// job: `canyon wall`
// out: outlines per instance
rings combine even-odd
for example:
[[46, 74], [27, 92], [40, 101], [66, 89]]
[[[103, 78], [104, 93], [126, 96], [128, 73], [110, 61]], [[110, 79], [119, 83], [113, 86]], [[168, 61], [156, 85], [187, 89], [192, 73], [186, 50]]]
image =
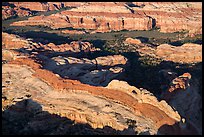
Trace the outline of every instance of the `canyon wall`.
[[[197, 34], [202, 34], [202, 11], [201, 13], [202, 8], [201, 3], [197, 3], [197, 4], [185, 2], [177, 3], [172, 2], [166, 3], [161, 2], [141, 3], [131, 3], [135, 6], [132, 7], [125, 3], [110, 3], [112, 2], [104, 3], [100, 3], [92, 2], [82, 4], [77, 7], [70, 10], [66, 10], [46, 17], [31, 17], [29, 20], [25, 21], [14, 22], [12, 25], [18, 26], [31, 25], [42, 25], [50, 27], [53, 29], [62, 28], [72, 27], [76, 29], [95, 30], [92, 32], [105, 32], [125, 30], [151, 30], [152, 28], [156, 28], [160, 31], [166, 33], [170, 32], [187, 31], [190, 36], [193, 36]], [[56, 20], [55, 22], [51, 20]]]

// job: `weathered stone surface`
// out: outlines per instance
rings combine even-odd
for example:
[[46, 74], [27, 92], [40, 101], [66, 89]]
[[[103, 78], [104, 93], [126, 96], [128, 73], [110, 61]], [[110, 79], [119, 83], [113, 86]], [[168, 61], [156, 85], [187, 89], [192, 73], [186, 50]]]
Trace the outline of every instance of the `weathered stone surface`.
[[[94, 128], [102, 128], [107, 125], [113, 128], [121, 131], [128, 127], [126, 123], [127, 119], [131, 119], [137, 121], [137, 128], [134, 130], [142, 133], [145, 128], [149, 128], [150, 134], [156, 134], [160, 124], [162, 124], [162, 120], [158, 121], [156, 125], [154, 124], [154, 120], [158, 120], [157, 116], [160, 117], [160, 115], [165, 118], [166, 123], [168, 118], [168, 116], [159, 108], [155, 107], [146, 105], [142, 103], [140, 108], [140, 106], [135, 99], [135, 105], [131, 105], [131, 103], [126, 103], [134, 100], [134, 99], [122, 92], [104, 88], [88, 87], [84, 85], [79, 86], [79, 85], [72, 86], [67, 83], [66, 84], [69, 88], [63, 91], [59, 92], [52, 83], [46, 82], [39, 77], [32, 77], [33, 73], [37, 73], [41, 71], [36, 67], [32, 71], [24, 65], [24, 67], [17, 65], [5, 64], [3, 70], [3, 84], [6, 88], [8, 86], [5, 81], [9, 79], [7, 75], [10, 75], [9, 81], [13, 82], [12, 83], [12, 88], [4, 92], [5, 88], [3, 88], [3, 94], [8, 98], [18, 98], [27, 99], [26, 95], [31, 93], [32, 100], [37, 103], [42, 105], [38, 107], [31, 103], [27, 103], [27, 109], [22, 106], [19, 109], [26, 114], [25, 110], [30, 109], [29, 111], [34, 114], [36, 118], [37, 118], [45, 112], [38, 113], [41, 111], [39, 110], [47, 111], [51, 114], [57, 114], [61, 116], [66, 117], [77, 122], [81, 122], [90, 124]], [[47, 125], [45, 127], [41, 124], [37, 122], [37, 119], [31, 119], [27, 118], [29, 124], [25, 123], [24, 130], [20, 129], [22, 133], [26, 133], [26, 131], [32, 131], [34, 128], [38, 133], [43, 132], [40, 129], [49, 134], [47, 128], [51, 127]], [[3, 113], [5, 120], [13, 118], [13, 120], [19, 120], [23, 117], [19, 117], [20, 113], [14, 109], [8, 110]], [[158, 115], [154, 115], [152, 109], [158, 110], [156, 111]], [[112, 100], [117, 100], [122, 103], [116, 103], [115, 101], [111, 101], [111, 98], [115, 98]], [[58, 82], [49, 76], [47, 76], [48, 79], [53, 80], [57, 83]], [[174, 121], [171, 117], [169, 120], [170, 123]], [[123, 100], [120, 96], [120, 93], [124, 97]], [[136, 109], [132, 109], [132, 107], [139, 107]], [[3, 106], [5, 107], [6, 103], [3, 102]], [[55, 123], [56, 126], [61, 123]], [[24, 61], [24, 62], [28, 63], [28, 60]], [[18, 105], [23, 104], [24, 103], [18, 103]], [[50, 118], [46, 114], [45, 117]], [[149, 119], [153, 120], [153, 124]], [[18, 92], [19, 89], [23, 92]], [[22, 83], [24, 81], [23, 85], [18, 83]], [[74, 88], [76, 87], [81, 88], [81, 89]], [[128, 105], [123, 106], [124, 103]], [[22, 71], [24, 75], [21, 75]], [[11, 102], [14, 104], [16, 102]], [[117, 116], [115, 115], [117, 111]], [[113, 92], [117, 92], [116, 94]]]
[[163, 44], [158, 46], [155, 52], [156, 55], [164, 59], [164, 60], [176, 62], [183, 63], [189, 63], [198, 62], [202, 62], [202, 45], [191, 43], [186, 43], [180, 46], [174, 46], [167, 44]]
[[136, 51], [138, 51], [141, 56], [147, 55], [156, 58], [161, 59], [166, 61], [170, 61], [178, 63], [195, 63], [202, 62], [202, 45], [200, 44], [190, 43], [186, 43], [180, 46], [175, 46], [168, 44], [162, 44], [156, 47], [152, 47], [147, 44], [143, 43], [135, 42], [134, 43], [132, 39], [129, 39], [132, 41], [128, 43], [125, 41], [123, 43], [136, 45]]
[[16, 35], [12, 34], [10, 34], [2, 32], [2, 47], [8, 49], [17, 49], [28, 46], [29, 44], [29, 42], [27, 40], [20, 37]]
[[[116, 77], [124, 71], [124, 67], [127, 63], [127, 59], [124, 57], [120, 55], [113, 55], [115, 56], [110, 56], [98, 57], [92, 60], [91, 60], [84, 58], [81, 59], [72, 57], [67, 57], [69, 58], [59, 56], [57, 57], [53, 57], [52, 60], [46, 62], [44, 66], [44, 67], [58, 74], [63, 77], [65, 77], [71, 79], [75, 79], [79, 80], [83, 83], [84, 83], [97, 86], [103, 86], [107, 85], [110, 81]], [[123, 65], [121, 66], [116, 66], [118, 65]]]
[[27, 9], [24, 9], [20, 7], [15, 7], [15, 5], [13, 5], [13, 7], [10, 5], [8, 4], [10, 3], [4, 2], [2, 6], [2, 20], [8, 19], [8, 18], [16, 16], [22, 17], [23, 16], [29, 16], [33, 14], [33, 12]]
[[191, 81], [191, 74], [189, 73], [184, 73], [184, 74], [179, 76], [179, 77], [174, 78], [169, 84], [169, 88], [162, 93], [161, 97], [165, 100], [180, 113], [181, 117], [184, 117], [188, 123], [192, 123], [196, 128], [197, 131], [201, 132], [201, 121], [200, 121], [202, 113], [201, 110], [202, 106], [201, 101], [201, 95], [200, 97], [198, 86], [195, 81]]
[[130, 44], [135, 44], [136, 45], [141, 44], [141, 41], [139, 39], [127, 38], [125, 41], [125, 43]]
[[[124, 30], [149, 30], [156, 27], [160, 29], [161, 32], [166, 32], [189, 31], [189, 35], [193, 36], [197, 34], [202, 34], [202, 12], [201, 14], [202, 4], [200, 3], [190, 3], [186, 2], [176, 3], [172, 2], [164, 3], [150, 2], [152, 3], [139, 3], [140, 6], [131, 7], [124, 3], [115, 3], [111, 2], [107, 3], [99, 3], [94, 2], [90, 3], [86, 3], [81, 5], [76, 8], [70, 10], [62, 11], [62, 12], [45, 17], [37, 19], [37, 17], [33, 17], [26, 21], [21, 21], [11, 24], [16, 26], [33, 25], [42, 25], [50, 27], [54, 29], [60, 28], [64, 28], [68, 27], [90, 29], [95, 31], [92, 32], [106, 32]], [[104, 12], [107, 15], [104, 19]], [[57, 22], [52, 22], [52, 20], [57, 20]], [[175, 27], [168, 27], [173, 26]]]
[[201, 18], [202, 20], [202, 14], [201, 9], [202, 11], [202, 5], [200, 2], [196, 3], [190, 2], [181, 2], [177, 3], [173, 2], [132, 2], [136, 5], [141, 6], [139, 7], [133, 7], [132, 9], [137, 12], [141, 14], [145, 14], [155, 19], [155, 26], [160, 29], [161, 32], [173, 32], [186, 30], [189, 31], [189, 36], [193, 36], [197, 34], [202, 34], [202, 23]]
[[[99, 5], [101, 4], [93, 3], [87, 3], [75, 9], [74, 9], [63, 11], [59, 13], [44, 17], [39, 18], [35, 17], [29, 18], [29, 20], [27, 21], [21, 21], [13, 23], [12, 25], [20, 26], [25, 25], [42, 25], [50, 27], [54, 29], [61, 28], [71, 27], [75, 28], [79, 28], [90, 29], [95, 30], [95, 32], [107, 32], [113, 30], [117, 31], [120, 30], [126, 29], [127, 30], [148, 30], [152, 28], [151, 24], [152, 20], [152, 19], [144, 15], [134, 14], [132, 14], [131, 10], [122, 4], [118, 3], [100, 3], [104, 5], [104, 6]], [[106, 18], [103, 17], [104, 11], [107, 11]], [[130, 22], [138, 24], [138, 23], [142, 25], [136, 25], [128, 23]], [[53, 20], [57, 20], [57, 22], [51, 21]], [[103, 10], [106, 9], [107, 7], [107, 10]], [[86, 15], [88, 14], [89, 16]]]
[[148, 91], [144, 89], [141, 89], [141, 90], [133, 86], [130, 86], [127, 82], [115, 80], [113, 80], [108, 84], [107, 88], [119, 90], [124, 92], [132, 96], [140, 103], [145, 103], [150, 104], [157, 107], [165, 112], [170, 117], [177, 120], [178, 121], [180, 121], [180, 117], [178, 113], [179, 112], [174, 112], [172, 108], [163, 100], [159, 102], [155, 96], [151, 93]]
[[[108, 55], [98, 56], [97, 52], [99, 49], [94, 47], [90, 42], [72, 41], [71, 43], [59, 42], [64, 44], [57, 45], [42, 38], [36, 39], [26, 39], [15, 35], [2, 32], [2, 116], [3, 134], [47, 134], [51, 135], [68, 134], [107, 134], [111, 135], [116, 134], [128, 135], [145, 134], [181, 134], [185, 135], [190, 134], [202, 134], [202, 99], [200, 95], [199, 83], [194, 76], [189, 73], [185, 73], [178, 77], [176, 73], [169, 69], [162, 69], [158, 74], [158, 79], [162, 75], [164, 79], [160, 79], [166, 87], [161, 90], [162, 95], [158, 98], [148, 90], [129, 85], [128, 82], [122, 81], [124, 72], [129, 62], [125, 56], [130, 54], [118, 55]], [[15, 16], [29, 16], [32, 11], [40, 11], [59, 10], [65, 7], [77, 7], [70, 10], [66, 10], [58, 13], [47, 16], [36, 16], [23, 21], [13, 23], [13, 25], [43, 25], [54, 29], [71, 27], [76, 29], [70, 30], [54, 30], [57, 32], [76, 34], [117, 31], [125, 29], [130, 30], [149, 30], [155, 27], [159, 27], [161, 32], [189, 31], [189, 35], [201, 34], [201, 3], [178, 3], [170, 2], [164, 3], [157, 2], [153, 3], [133, 2], [110, 2], [106, 3], [86, 2], [82, 3], [50, 2], [35, 2], [31, 3], [15, 2], [11, 2], [17, 7], [2, 6], [3, 19]], [[146, 43], [142, 43], [139, 39], [127, 38], [123, 44], [130, 44], [141, 56], [148, 55], [167, 61], [172, 61], [178, 63], [191, 63], [202, 62], [202, 45], [187, 43], [181, 46], [175, 46], [164, 44], [154, 47]], [[190, 25], [182, 25], [185, 23], [193, 23]], [[132, 77], [125, 73], [125, 76]], [[169, 26], [175, 26], [175, 28]]]
[[69, 34], [85, 34], [87, 32], [75, 30], [62, 30], [62, 33]]
[[8, 2], [12, 4], [13, 4], [17, 7], [21, 7], [32, 10], [33, 11], [43, 11], [58, 10], [65, 7], [77, 7], [83, 5], [83, 2], [78, 3], [74, 2]]

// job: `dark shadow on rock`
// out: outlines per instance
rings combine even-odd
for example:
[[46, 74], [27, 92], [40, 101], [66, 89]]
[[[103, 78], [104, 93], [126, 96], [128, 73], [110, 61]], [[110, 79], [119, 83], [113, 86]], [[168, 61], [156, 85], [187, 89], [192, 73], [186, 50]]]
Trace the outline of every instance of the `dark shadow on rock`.
[[[110, 81], [114, 79], [118, 79], [120, 76], [121, 78], [124, 76], [122, 76], [125, 69], [128, 65], [126, 63], [125, 65], [121, 64], [117, 64], [112, 66], [106, 65], [101, 65], [97, 63], [97, 62], [95, 58], [91, 57], [91, 59], [90, 59], [90, 55], [89, 58], [90, 60], [95, 61], [96, 63], [90, 63], [90, 64], [83, 62], [85, 63], [79, 62], [81, 63], [72, 63], [70, 64], [67, 59], [64, 59], [65, 63], [60, 65], [56, 62], [50, 58], [45, 59], [43, 60], [43, 59], [45, 56], [38, 55], [36, 59], [35, 57], [35, 60], [41, 60], [42, 62], [43, 69], [46, 69], [53, 72], [54, 73], [59, 75], [63, 78], [66, 78], [74, 80], [78, 80], [83, 83], [95, 86], [107, 86]], [[66, 57], [73, 57], [77, 59], [83, 58], [87, 56], [84, 56], [82, 52], [80, 57], [80, 53], [73, 53]], [[117, 74], [110, 70], [110, 69], [114, 68], [121, 68], [124, 70], [121, 72], [117, 73]], [[96, 54], [98, 53], [95, 53], [96, 57], [97, 56]], [[97, 54], [100, 55], [102, 54]], [[88, 57], [86, 58], [87, 59], [88, 59]]]
[[[19, 35], [20, 37], [29, 38], [33, 39], [33, 42], [38, 42], [36, 43], [41, 42], [43, 44], [53, 43], [57, 45], [68, 43], [72, 42], [73, 40], [68, 37], [61, 36], [55, 33], [49, 33], [41, 31], [30, 31], [22, 32], [24, 31], [20, 32], [21, 31], [16, 32], [15, 29], [13, 30], [7, 30], [7, 33], [12, 34]], [[33, 29], [32, 26], [25, 26], [23, 27], [29, 27], [27, 28]], [[43, 29], [47, 29], [45, 28], [50, 29], [48, 28], [43, 26], [39, 26]], [[18, 30], [20, 28], [19, 26]]]
[[[203, 63], [198, 63], [191, 67], [187, 64], [182, 64], [176, 63], [169, 61], [163, 61], [159, 64], [155, 65], [145, 65], [140, 59], [140, 55], [136, 52], [124, 52], [120, 54], [122, 55], [128, 59], [128, 65], [126, 66], [120, 65], [116, 65], [119, 67], [123, 67], [125, 68], [125, 72], [123, 73], [122, 77], [116, 77], [115, 79], [126, 81], [132, 86], [134, 86], [138, 88], [143, 88], [148, 90], [151, 92], [160, 100], [160, 95], [162, 91], [160, 87], [164, 81], [160, 81], [159, 71], [163, 69], [170, 69], [174, 72], [175, 72], [179, 75], [181, 75], [186, 72], [188, 72], [192, 75], [192, 79], [193, 77], [201, 79], [201, 75], [202, 67], [199, 69], [202, 64]], [[46, 56], [51, 62], [51, 58], [54, 57], [60, 56], [65, 57], [86, 58], [90, 60], [94, 59], [101, 56], [115, 55], [115, 54], [104, 49], [104, 47], [105, 41], [97, 40], [89, 42], [93, 42], [94, 47], [97, 47], [101, 49], [101, 51], [89, 52], [69, 52], [71, 51], [59, 52], [42, 49], [39, 49], [37, 52], [39, 53], [37, 57], [40, 60], [42, 60], [41, 55]], [[110, 66], [101, 66], [99, 65], [95, 67], [89, 70], [95, 70], [93, 69], [99, 70], [112, 67]], [[80, 67], [84, 65], [89, 65], [87, 64], [78, 64]], [[51, 71], [54, 71], [49, 68], [45, 68]], [[200, 86], [200, 89], [202, 89], [202, 86]], [[56, 65], [55, 61], [54, 64], [52, 65]], [[67, 65], [65, 64], [66, 65], [62, 65], [62, 67]], [[74, 78], [72, 79], [76, 79], [78, 78]], [[22, 50], [24, 49], [19, 49]], [[31, 51], [26, 51], [29, 52]], [[84, 83], [87, 84], [89, 83]], [[91, 64], [90, 67], [91, 68]]]
[[141, 37], [136, 37], [136, 39], [138, 39], [143, 43], [147, 43], [149, 40], [149, 38], [140, 36]]
[[139, 134], [140, 135], [150, 135], [150, 132], [148, 131], [146, 131]]
[[[161, 84], [161, 80], [160, 82], [158, 72], [162, 69], [170, 69], [175, 72], [179, 74], [177, 75], [182, 75], [183, 73], [188, 72], [192, 74], [192, 77], [198, 77], [200, 80], [201, 74], [200, 76], [201, 72], [202, 69], [196, 69], [198, 65], [197, 64], [192, 67], [188, 67], [188, 63], [183, 65], [178, 63], [176, 63], [169, 61], [162, 61], [160, 64], [156, 65], [143, 65], [143, 62], [139, 59], [141, 58], [137, 52], [122, 52], [121, 55], [125, 56], [128, 60], [129, 66], [125, 68], [124, 78], [123, 76], [115, 79], [126, 81], [132, 86], [136, 86], [138, 88], [144, 88], [150, 91], [158, 98], [161, 93], [162, 92], [160, 88]], [[90, 52], [84, 52], [72, 53], [68, 51], [62, 52], [50, 51], [43, 49], [39, 50], [40, 55], [43, 55], [49, 58], [56, 57], [56, 56], [69, 57], [82, 58], [93, 59], [102, 56], [114, 55], [115, 53], [105, 49], [105, 44], [107, 44], [107, 41], [98, 39], [94, 40], [89, 40], [88, 42], [92, 43], [94, 47], [100, 48], [101, 50], [102, 51]], [[35, 41], [40, 38], [43, 38], [48, 41], [43, 43], [43, 44], [47, 44], [51, 42], [57, 45], [72, 42], [73, 40], [63, 36], [59, 36], [59, 35], [52, 33], [54, 34], [44, 32], [40, 32], [30, 31], [31, 32], [22, 33], [22, 35], [24, 35], [28, 38], [34, 38], [34, 42], [38, 42], [40, 41]], [[139, 36], [141, 37], [136, 37], [138, 38], [145, 42], [145, 41], [149, 41], [149, 39], [145, 37]]]
[[2, 6], [8, 6], [12, 8], [17, 7], [15, 5], [8, 2], [2, 2]]
[[50, 112], [44, 111], [42, 109], [42, 105], [37, 102], [31, 99], [27, 99], [17, 102], [16, 104], [9, 107], [5, 110], [2, 113], [2, 134], [5, 135], [110, 135], [131, 134], [135, 135], [136, 133], [132, 130], [128, 128], [121, 131], [119, 130], [114, 129], [110, 126], [106, 126], [102, 128], [95, 128], [97, 129], [92, 128], [89, 124], [85, 123], [78, 123], [66, 117], [62, 117], [58, 115], [49, 113]]
[[160, 135], [199, 135], [197, 131], [190, 123], [186, 123], [186, 127], [185, 128], [181, 128], [181, 126], [179, 126], [179, 123], [176, 123], [172, 125], [168, 125], [166, 124], [161, 126], [158, 130], [157, 134]]
[[[159, 71], [163, 69], [169, 69], [173, 72], [176, 72], [178, 75], [179, 76], [183, 74], [184, 73], [188, 72], [192, 75], [192, 79], [196, 78], [201, 80], [199, 86], [200, 84], [200, 92], [203, 92], [201, 91], [202, 87], [202, 82], [201, 84], [202, 78], [201, 76], [202, 72], [202, 63], [197, 63], [193, 65], [191, 64], [183, 64], [177, 63], [170, 61], [163, 61], [156, 65], [152, 65], [144, 64], [143, 61], [140, 60], [141, 57], [135, 52], [127, 52], [121, 54], [127, 58], [130, 65], [126, 68], [125, 75], [124, 79], [123, 80], [128, 82], [129, 85], [135, 86], [138, 88], [144, 88], [150, 91], [151, 92], [159, 99], [159, 97], [162, 91], [160, 87], [164, 81], [160, 79]], [[170, 83], [165, 83], [168, 84]]]

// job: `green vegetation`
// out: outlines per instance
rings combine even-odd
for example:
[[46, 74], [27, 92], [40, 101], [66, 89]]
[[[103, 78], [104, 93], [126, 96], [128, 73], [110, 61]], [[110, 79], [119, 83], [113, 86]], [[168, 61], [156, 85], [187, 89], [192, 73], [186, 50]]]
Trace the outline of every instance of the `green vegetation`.
[[145, 56], [141, 56], [139, 59], [140, 62], [141, 60], [141, 65], [146, 66], [155, 66], [159, 65], [162, 61], [162, 59], [156, 58], [146, 55]]
[[[101, 49], [101, 52], [91, 53], [89, 58], [95, 58], [99, 56], [112, 55], [117, 54], [121, 54], [127, 58], [129, 63], [129, 67], [128, 65], [125, 72], [125, 78], [121, 79], [127, 81], [131, 85], [135, 86], [139, 88], [141, 87], [146, 89], [150, 91], [155, 95], [159, 95], [160, 91], [160, 82], [158, 78], [158, 74], [159, 70], [164, 69], [171, 69], [179, 75], [188, 72], [192, 74], [192, 78], [199, 78], [199, 85], [203, 84], [202, 83], [202, 76], [200, 75], [202, 72], [202, 64], [179, 64], [171, 62], [165, 61], [148, 56], [139, 56], [136, 50], [137, 46], [136, 45], [126, 44], [123, 43], [124, 40], [129, 37], [136, 38], [140, 38], [144, 40], [143, 42], [156, 46], [161, 44], [166, 43], [179, 46], [187, 42], [191, 42], [201, 44], [202, 42], [202, 35], [198, 35], [192, 38], [190, 37], [183, 37], [184, 32], [180, 33], [179, 32], [173, 33], [162, 33], [154, 29], [150, 31], [129, 31], [125, 30], [118, 32], [101, 33], [73, 35], [61, 33], [61, 31], [66, 29], [73, 30], [83, 30], [85, 29], [63, 28], [54, 30], [48, 27], [44, 26], [25, 26], [21, 27], [17, 26], [9, 26], [12, 22], [29, 19], [27, 17], [19, 17], [11, 19], [2, 21], [2, 29], [4, 32], [13, 33], [27, 38], [31, 38], [35, 39], [42, 38], [47, 40], [52, 43], [59, 44], [68, 43], [74, 40], [78, 40], [87, 41], [91, 42], [96, 47]], [[57, 11], [51, 11], [45, 15], [53, 14]], [[177, 35], [180, 35], [182, 39], [180, 41]], [[202, 95], [202, 86], [200, 86], [200, 92]], [[45, 14], [43, 13], [37, 13], [40, 14]]]

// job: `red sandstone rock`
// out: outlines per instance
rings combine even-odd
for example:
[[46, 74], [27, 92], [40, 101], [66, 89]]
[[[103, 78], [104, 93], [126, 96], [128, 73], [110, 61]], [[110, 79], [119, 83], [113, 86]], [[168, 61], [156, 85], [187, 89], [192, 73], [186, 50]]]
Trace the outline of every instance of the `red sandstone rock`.
[[17, 49], [25, 47], [29, 45], [28, 41], [16, 35], [12, 34], [10, 34], [2, 32], [2, 47], [6, 48], [7, 49]]
[[13, 4], [17, 7], [22, 7], [28, 9], [32, 11], [43, 11], [58, 10], [65, 7], [77, 7], [84, 4], [83, 3], [82, 1], [81, 3], [75, 2], [8, 2], [12, 4]]
[[24, 9], [17, 7], [13, 7], [15, 8], [8, 6], [2, 6], [2, 20], [15, 16], [19, 16], [20, 17], [24, 16], [28, 16], [32, 15], [32, 11]]
[[[93, 32], [108, 32], [112, 30], [117, 31], [125, 29], [128, 30], [149, 30], [155, 27], [160, 28], [160, 32], [175, 32], [184, 30], [189, 31], [189, 35], [193, 36], [197, 34], [202, 34], [202, 24], [201, 3], [193, 4], [195, 3], [177, 3], [171, 2], [163, 3], [142, 3], [138, 5], [146, 5], [143, 7], [130, 7], [123, 3], [97, 3], [93, 2], [91, 3], [87, 3], [80, 6], [74, 9], [63, 11], [59, 14], [53, 15], [46, 17], [42, 20], [38, 20], [34, 23], [35, 18], [32, 18], [28, 21], [23, 21], [14, 23], [12, 24], [17, 26], [22, 25], [40, 25], [51, 26], [51, 28], [65, 28], [65, 26], [76, 28], [93, 29]], [[49, 20], [53, 19], [53, 16], [59, 22], [50, 22]]]
[[176, 3], [172, 2], [133, 2], [135, 4], [139, 6], [141, 6], [144, 8], [133, 7], [133, 9], [137, 12], [150, 16], [155, 19], [156, 23], [156, 27], [159, 28], [161, 32], [173, 32], [186, 30], [189, 31], [189, 35], [192, 36], [198, 34], [202, 34], [202, 30], [201, 26], [202, 23], [201, 18], [202, 20], [202, 15], [201, 11], [202, 9], [202, 5], [201, 3], [183, 2]]

